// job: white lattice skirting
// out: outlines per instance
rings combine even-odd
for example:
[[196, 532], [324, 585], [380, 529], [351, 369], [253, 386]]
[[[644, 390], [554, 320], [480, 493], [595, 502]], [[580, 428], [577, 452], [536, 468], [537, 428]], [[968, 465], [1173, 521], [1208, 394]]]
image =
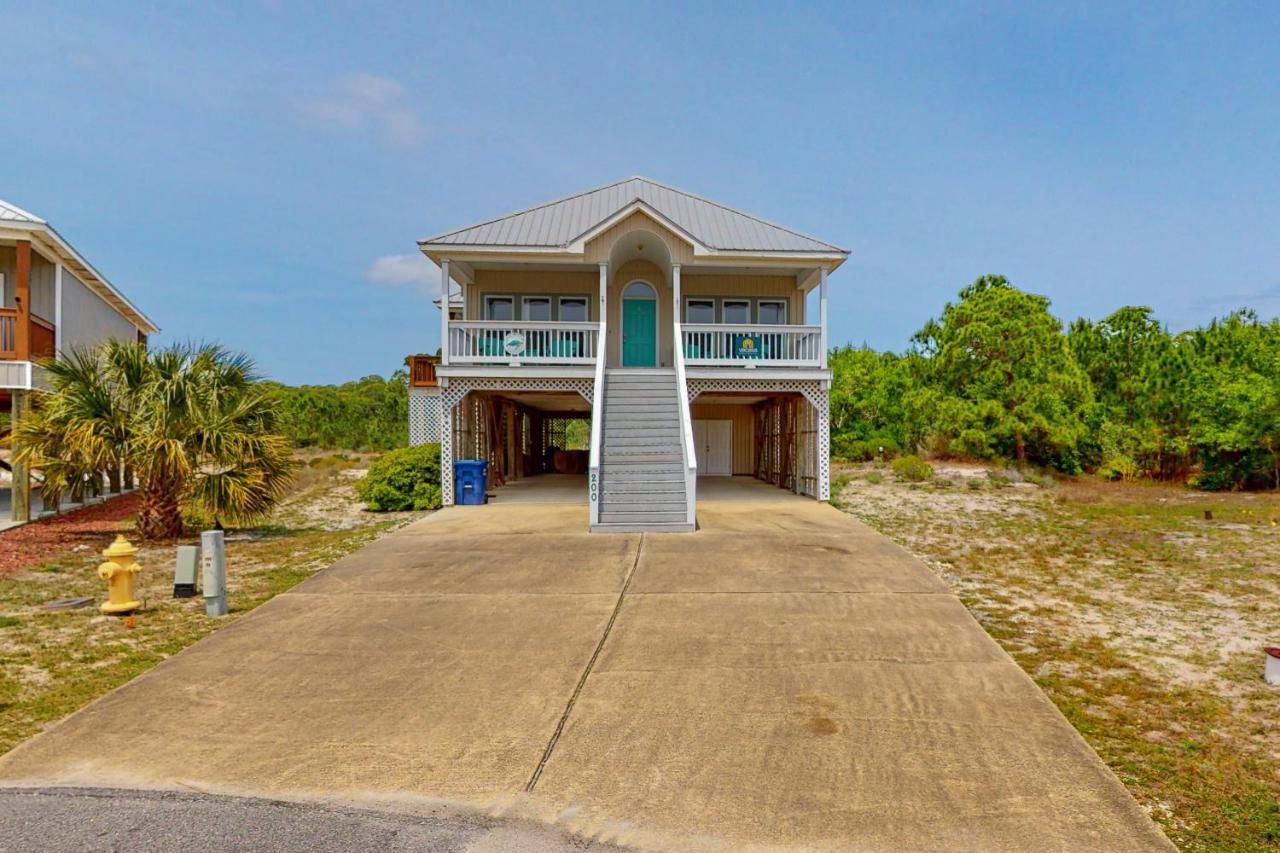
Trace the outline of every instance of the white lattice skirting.
[[733, 378], [713, 379], [688, 379], [687, 392], [691, 403], [703, 392], [722, 392], [801, 393], [817, 412], [817, 469], [818, 500], [826, 502], [830, 499], [830, 473], [829, 392], [823, 380], [757, 380]]
[[454, 505], [453, 458], [453, 427], [455, 410], [468, 393], [475, 391], [567, 391], [579, 393], [589, 405], [593, 403], [594, 379], [563, 378], [469, 377], [454, 377], [449, 379], [449, 385], [441, 390], [440, 398], [441, 426], [440, 432], [442, 499], [444, 505]]
[[409, 445], [414, 446], [439, 442], [441, 434], [441, 396], [438, 388], [427, 389], [411, 388], [409, 392]]

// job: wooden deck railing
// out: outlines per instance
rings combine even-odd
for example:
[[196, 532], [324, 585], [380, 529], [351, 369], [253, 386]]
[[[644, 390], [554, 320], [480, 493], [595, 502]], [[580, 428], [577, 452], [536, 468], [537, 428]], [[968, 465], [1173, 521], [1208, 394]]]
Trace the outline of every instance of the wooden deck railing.
[[38, 317], [33, 317], [30, 326], [30, 359], [53, 358], [56, 354], [56, 337], [54, 325]]
[[[29, 352], [27, 360], [55, 357], [56, 353], [56, 337], [54, 325], [38, 317], [32, 317], [29, 326]], [[18, 314], [17, 309], [0, 309], [0, 359], [13, 360], [18, 358], [17, 346]]]
[[414, 355], [408, 357], [410, 387], [437, 387], [436, 367], [440, 360], [438, 356]]
[[822, 326], [769, 325], [683, 324], [681, 333], [682, 351], [686, 364], [690, 366], [785, 367], [822, 367]]
[[16, 334], [17, 330], [17, 309], [0, 309], [0, 359], [15, 359], [17, 346]]

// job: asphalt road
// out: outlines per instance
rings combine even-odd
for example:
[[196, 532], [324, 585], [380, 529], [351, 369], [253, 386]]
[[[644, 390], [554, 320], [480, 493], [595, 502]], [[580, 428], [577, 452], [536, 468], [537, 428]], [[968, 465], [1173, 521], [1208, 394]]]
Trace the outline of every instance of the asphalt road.
[[0, 789], [0, 851], [170, 851], [259, 851], [263, 853], [304, 850], [310, 853], [362, 850], [395, 851], [559, 851], [612, 850], [617, 848], [564, 836], [548, 828], [474, 815], [449, 814], [421, 817], [271, 800], [185, 793], [81, 788]]

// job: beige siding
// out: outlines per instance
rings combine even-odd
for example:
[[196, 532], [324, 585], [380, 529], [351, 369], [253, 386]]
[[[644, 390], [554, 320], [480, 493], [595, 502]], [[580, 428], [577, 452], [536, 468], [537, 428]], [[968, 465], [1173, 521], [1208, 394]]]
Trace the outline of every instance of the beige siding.
[[616, 271], [611, 271], [609, 291], [607, 295], [608, 324], [607, 331], [607, 364], [611, 366], [621, 366], [622, 306], [622, 292], [626, 285], [634, 281], [644, 281], [653, 286], [657, 294], [658, 308], [657, 314], [658, 332], [657, 350], [658, 366], [673, 367], [672, 335], [673, 331], [672, 295], [668, 279], [668, 273], [650, 261], [636, 260], [622, 264]]
[[733, 475], [752, 475], [754, 470], [754, 418], [752, 408], [748, 405], [719, 404], [709, 405], [701, 405], [696, 403], [690, 408], [693, 420], [732, 420], [733, 460], [732, 469]]
[[478, 270], [476, 274], [475, 283], [466, 289], [466, 318], [475, 320], [482, 319], [483, 295], [488, 294], [569, 295], [585, 295], [590, 297], [590, 316], [592, 321], [598, 321], [598, 301], [597, 297], [599, 276], [598, 271], [561, 272], [523, 270]]
[[693, 250], [689, 244], [652, 218], [640, 212], [636, 212], [622, 220], [590, 241], [585, 246], [585, 261], [592, 263], [608, 263], [614, 246], [618, 239], [632, 231], [639, 230], [649, 231], [657, 235], [665, 245], [673, 263], [685, 265], [694, 263]]
[[703, 296], [708, 297], [781, 297], [788, 300], [788, 323], [797, 325], [804, 324], [804, 294], [796, 287], [796, 279], [791, 276], [732, 274], [697, 274], [695, 270], [682, 270], [682, 298]]

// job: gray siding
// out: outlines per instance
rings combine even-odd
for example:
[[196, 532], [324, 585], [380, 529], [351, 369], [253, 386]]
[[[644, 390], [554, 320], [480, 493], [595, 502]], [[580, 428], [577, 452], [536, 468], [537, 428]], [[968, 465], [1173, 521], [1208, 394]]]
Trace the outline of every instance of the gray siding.
[[[31, 254], [32, 261], [30, 282], [31, 296], [30, 308], [33, 314], [51, 323], [55, 321], [54, 266], [33, 250]], [[0, 246], [0, 275], [3, 275], [3, 292], [0, 296], [0, 308], [15, 308], [16, 276], [16, 250], [10, 246]]]
[[62, 346], [65, 351], [73, 346], [87, 347], [111, 338], [127, 341], [136, 341], [137, 329], [133, 324], [88, 288], [74, 274], [63, 268], [62, 320]]

